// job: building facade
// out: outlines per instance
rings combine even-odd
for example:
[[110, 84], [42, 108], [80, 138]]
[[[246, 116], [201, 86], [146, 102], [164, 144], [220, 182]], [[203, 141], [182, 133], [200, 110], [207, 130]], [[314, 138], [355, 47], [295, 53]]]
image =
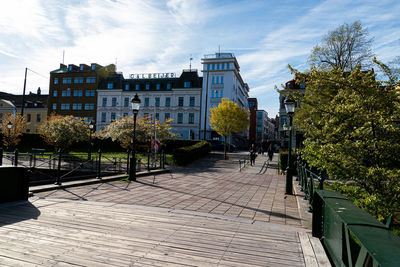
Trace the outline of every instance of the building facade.
[[98, 90], [97, 111], [96, 120], [98, 129], [102, 129], [116, 119], [126, 116], [133, 116], [130, 104], [131, 100], [137, 93], [141, 101], [141, 106], [139, 112], [139, 116], [147, 117], [150, 119], [156, 119], [162, 122], [172, 118], [171, 126], [174, 132], [178, 134], [178, 138], [187, 139], [199, 139], [200, 113], [200, 98], [202, 82], [202, 77], [198, 77], [198, 71], [193, 69], [183, 70], [181, 75], [177, 78], [174, 73], [130, 74], [129, 79], [125, 79], [122, 74], [115, 74], [101, 81]]
[[[237, 60], [233, 53], [217, 53], [209, 55], [205, 55], [201, 62], [203, 66], [203, 81], [201, 99], [201, 111], [200, 138], [207, 140], [220, 140], [220, 136], [215, 131], [211, 129], [209, 122], [210, 108], [212, 108], [220, 103], [223, 97], [225, 97], [242, 107], [248, 110], [248, 99], [249, 87], [243, 80], [240, 74], [240, 68]], [[246, 147], [248, 143], [248, 130], [246, 130], [241, 133], [236, 135], [232, 138], [232, 142]]]
[[268, 114], [266, 111], [262, 110], [257, 110], [256, 113], [256, 138], [255, 143], [259, 144], [264, 142], [268, 140], [274, 140], [275, 138], [275, 126], [274, 122], [270, 117], [269, 119]]
[[73, 64], [65, 65], [60, 63], [60, 68], [50, 72], [50, 79], [48, 105], [48, 114], [52, 113], [62, 115], [72, 115], [76, 117], [81, 117], [88, 121], [94, 120], [96, 116], [97, 98], [97, 90], [101, 80], [111, 75], [115, 74], [115, 65], [111, 64], [106, 66], [102, 66], [93, 62], [90, 66], [83, 64], [77, 66]]

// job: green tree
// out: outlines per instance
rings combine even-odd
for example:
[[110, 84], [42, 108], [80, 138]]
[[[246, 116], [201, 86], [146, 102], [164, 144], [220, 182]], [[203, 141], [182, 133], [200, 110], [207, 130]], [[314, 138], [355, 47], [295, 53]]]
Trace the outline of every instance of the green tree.
[[[133, 116], [129, 117], [123, 117], [114, 121], [96, 134], [100, 138], [104, 138], [102, 139], [110, 138], [114, 141], [118, 141], [123, 148], [132, 148], [133, 132], [134, 127], [133, 122]], [[154, 123], [150, 120], [138, 116], [136, 126], [136, 140], [144, 143], [149, 141], [154, 134]], [[157, 137], [158, 140], [162, 141], [169, 138], [173, 138], [178, 135], [172, 132], [173, 129], [170, 124], [173, 119], [170, 119], [163, 123], [157, 120], [156, 121], [155, 125]]]
[[309, 63], [313, 66], [321, 70], [339, 69], [345, 71], [352, 70], [358, 66], [367, 67], [371, 66], [371, 60], [373, 56], [371, 49], [372, 39], [368, 39], [368, 32], [366, 28], [363, 28], [360, 22], [356, 21], [350, 25], [346, 23], [343, 24], [323, 37], [321, 44], [314, 47], [309, 58]]
[[385, 81], [376, 81], [376, 74], [372, 71], [363, 71], [358, 67], [348, 73], [338, 69], [327, 71], [319, 71], [314, 67], [307, 73], [300, 73], [294, 70], [298, 82], [306, 84], [305, 96], [301, 96], [289, 90], [290, 97], [301, 100], [301, 105], [296, 109], [294, 123], [304, 134], [305, 138], [302, 156], [310, 165], [326, 171], [330, 177], [338, 179], [337, 187], [354, 200], [357, 205], [375, 216], [380, 220], [384, 220], [388, 215], [400, 210], [400, 88], [398, 80], [387, 67], [373, 59], [387, 77]]
[[[20, 137], [23, 133], [23, 132], [26, 128], [27, 125], [24, 117], [19, 114], [14, 114], [10, 113], [5, 116], [0, 124], [0, 129], [3, 134], [3, 145], [7, 147], [10, 147], [15, 146], [19, 143], [20, 139]], [[8, 128], [8, 123], [11, 123], [11, 128]]]
[[57, 115], [51, 114], [48, 118], [39, 128], [40, 134], [47, 143], [51, 145], [57, 150], [62, 149], [60, 150], [65, 151], [72, 143], [81, 141], [88, 140], [89, 136], [89, 129], [88, 124], [84, 122], [82, 118], [75, 117], [70, 115], [66, 116]]
[[244, 109], [240, 107], [235, 103], [227, 99], [229, 98], [223, 98], [221, 103], [217, 106], [210, 109], [210, 116], [209, 116], [211, 128], [215, 130], [219, 135], [223, 136], [225, 140], [224, 145], [224, 157], [226, 160], [226, 142], [227, 138], [231, 133], [235, 133], [240, 132], [247, 128], [249, 124], [249, 113]]

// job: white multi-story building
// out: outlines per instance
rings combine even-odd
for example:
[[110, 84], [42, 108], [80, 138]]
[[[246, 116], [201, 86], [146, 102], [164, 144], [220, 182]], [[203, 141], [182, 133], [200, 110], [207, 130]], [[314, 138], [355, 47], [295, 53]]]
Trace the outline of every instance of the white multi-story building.
[[178, 77], [171, 73], [132, 74], [129, 79], [124, 79], [123, 75], [119, 73], [105, 79], [100, 83], [98, 91], [97, 108], [97, 116], [96, 123], [97, 129], [101, 129], [119, 117], [128, 116], [132, 116], [132, 111], [130, 105], [130, 101], [137, 93], [141, 101], [141, 106], [139, 112], [139, 116], [154, 118], [162, 122], [168, 119], [173, 119], [171, 125], [179, 136], [184, 139], [199, 139], [200, 113], [200, 98], [202, 82], [202, 77], [199, 77], [197, 70], [189, 69], [191, 70], [183, 70], [182, 74]]
[[[205, 55], [201, 62], [203, 65], [203, 82], [201, 98], [201, 112], [200, 135], [200, 139], [213, 140], [219, 140], [220, 136], [210, 128], [209, 122], [210, 108], [218, 105], [223, 97], [225, 97], [248, 110], [248, 101], [247, 101], [249, 89], [248, 85], [243, 80], [240, 74], [240, 67], [233, 53], [216, 53], [209, 55]], [[240, 139], [247, 139], [247, 130], [236, 136]]]

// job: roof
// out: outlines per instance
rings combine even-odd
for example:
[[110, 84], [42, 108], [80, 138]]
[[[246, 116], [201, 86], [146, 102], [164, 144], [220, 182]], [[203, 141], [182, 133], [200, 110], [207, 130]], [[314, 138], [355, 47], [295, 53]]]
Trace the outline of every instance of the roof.
[[[37, 107], [47, 107], [48, 95], [46, 94], [38, 94], [30, 93], [25, 95], [24, 99], [25, 105], [29, 106], [31, 102], [32, 103], [32, 107], [35, 107], [33, 103], [37, 103]], [[9, 101], [15, 106], [19, 108], [23, 107], [22, 106], [22, 95], [16, 95], [3, 92], [0, 92], [0, 98]]]

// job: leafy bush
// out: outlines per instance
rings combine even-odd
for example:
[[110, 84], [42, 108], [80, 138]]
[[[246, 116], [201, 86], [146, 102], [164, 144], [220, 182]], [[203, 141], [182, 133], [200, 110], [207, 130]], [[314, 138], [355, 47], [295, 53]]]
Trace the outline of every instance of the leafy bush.
[[189, 163], [195, 160], [208, 154], [211, 150], [211, 146], [209, 142], [205, 141], [202, 141], [190, 146], [182, 147], [178, 148], [173, 151], [173, 156], [176, 164], [179, 165], [184, 165]]
[[183, 147], [191, 146], [200, 142], [202, 141], [198, 140], [192, 140], [174, 139], [167, 139], [162, 142], [162, 149], [163, 149], [165, 153], [172, 153], [175, 149]]

